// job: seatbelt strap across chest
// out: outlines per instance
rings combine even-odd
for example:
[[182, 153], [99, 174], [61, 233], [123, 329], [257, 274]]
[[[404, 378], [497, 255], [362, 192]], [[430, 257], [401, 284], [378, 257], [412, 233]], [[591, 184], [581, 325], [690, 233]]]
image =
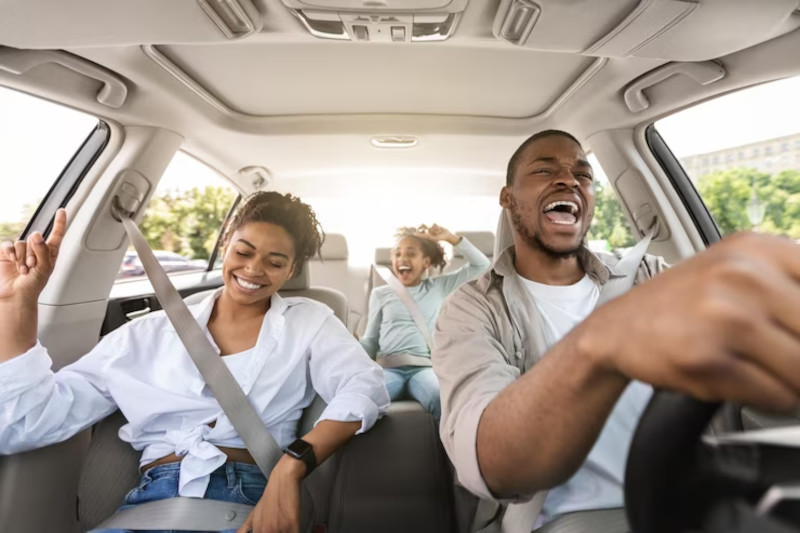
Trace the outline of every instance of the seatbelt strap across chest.
[[[140, 259], [158, 300], [206, 383], [262, 472], [267, 478], [275, 465], [282, 455], [282, 451], [249, 401], [246, 395], [208, 339], [181, 297], [169, 280], [129, 213], [115, 205], [112, 211], [117, 219], [122, 223]], [[108, 529], [217, 531], [238, 528], [247, 517], [252, 507], [246, 505], [219, 501], [178, 497], [141, 504], [134, 507], [118, 511], [90, 532], [100, 532]]]
[[625, 254], [619, 261], [616, 266], [616, 270], [624, 275], [609, 279], [606, 283], [600, 290], [600, 295], [596, 307], [601, 305], [625, 293], [633, 287], [639, 267], [651, 243], [657, 229], [657, 222], [653, 225], [636, 245]]
[[[657, 230], [655, 222], [651, 228], [636, 245], [625, 254], [616, 265], [616, 269], [621, 275], [610, 279], [601, 287], [598, 301], [595, 307], [599, 306], [625, 293], [633, 287], [639, 267]], [[540, 513], [549, 491], [539, 491], [529, 502], [514, 504], [509, 504], [502, 514], [499, 530], [502, 533], [529, 533]], [[489, 507], [479, 505], [475, 516], [474, 524], [486, 523], [486, 517], [478, 516], [485, 509], [491, 512]], [[476, 533], [487, 533], [498, 530], [497, 526], [490, 524], [481, 530], [472, 530]]]
[[430, 353], [432, 353], [434, 345], [432, 336], [425, 319], [419, 307], [403, 285], [393, 274], [388, 268], [377, 266], [373, 266], [375, 270], [379, 275], [393, 290], [407, 309], [417, 327], [424, 338]]
[[161, 305], [206, 383], [266, 478], [282, 455], [282, 451], [253, 407], [246, 395], [208, 339], [194, 317], [158, 262], [136, 224], [130, 217], [122, 214], [121, 220], [136, 250]]

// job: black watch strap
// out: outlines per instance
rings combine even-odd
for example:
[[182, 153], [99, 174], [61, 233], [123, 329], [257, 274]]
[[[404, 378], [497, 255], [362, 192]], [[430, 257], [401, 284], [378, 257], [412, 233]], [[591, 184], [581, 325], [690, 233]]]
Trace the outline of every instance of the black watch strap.
[[317, 461], [311, 445], [305, 440], [298, 438], [283, 450], [284, 452], [292, 457], [302, 461], [305, 463], [306, 469], [305, 476], [307, 476], [317, 467]]

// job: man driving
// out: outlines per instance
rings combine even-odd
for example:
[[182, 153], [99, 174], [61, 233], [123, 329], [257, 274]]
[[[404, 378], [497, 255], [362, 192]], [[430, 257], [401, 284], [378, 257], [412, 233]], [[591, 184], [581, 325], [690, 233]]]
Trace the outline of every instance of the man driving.
[[[548, 490], [539, 519], [537, 503], [508, 507], [522, 517], [522, 528], [503, 524], [503, 531], [525, 531], [570, 512], [623, 507], [623, 470], [632, 434], [651, 393], [650, 385], [681, 391], [704, 400], [728, 400], [784, 412], [797, 407], [800, 388], [800, 248], [788, 240], [768, 235], [742, 234], [730, 237], [668, 271], [662, 258], [644, 256], [635, 275], [634, 289], [595, 310], [609, 281], [620, 276], [617, 256], [591, 253], [584, 244], [594, 211], [593, 172], [580, 143], [568, 132], [549, 130], [534, 134], [519, 147], [508, 163], [507, 182], [500, 194], [500, 204], [510, 219], [514, 244], [503, 251], [490, 271], [456, 291], [444, 306], [436, 328], [433, 365], [441, 386], [442, 415], [440, 435], [462, 485], [484, 500], [524, 503]], [[505, 513], [497, 511], [488, 518], [498, 530]], [[606, 531], [625, 530], [624, 522]]]

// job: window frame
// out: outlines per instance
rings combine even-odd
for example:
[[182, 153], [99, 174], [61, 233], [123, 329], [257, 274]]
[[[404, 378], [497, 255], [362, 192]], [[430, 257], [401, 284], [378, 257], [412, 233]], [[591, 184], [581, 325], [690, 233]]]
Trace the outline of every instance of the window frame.
[[76, 192], [81, 183], [108, 144], [111, 138], [111, 130], [107, 123], [98, 118], [98, 123], [93, 130], [82, 143], [56, 179], [36, 209], [19, 238], [24, 241], [31, 233], [38, 231], [46, 237], [52, 229], [53, 221], [56, 212], [60, 207], [65, 207]]
[[655, 127], [655, 123], [650, 123], [645, 130], [645, 142], [683, 204], [702, 240], [706, 247], [721, 240], [721, 233], [705, 203], [678, 159], [674, 155]]

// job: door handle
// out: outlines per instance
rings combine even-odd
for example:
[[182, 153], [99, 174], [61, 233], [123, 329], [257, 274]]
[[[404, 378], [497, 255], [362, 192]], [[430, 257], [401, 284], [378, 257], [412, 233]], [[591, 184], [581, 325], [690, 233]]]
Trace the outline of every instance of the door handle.
[[147, 314], [151, 312], [151, 308], [148, 306], [141, 309], [134, 311], [129, 312], [125, 314], [126, 318], [132, 320], [138, 318]]
[[642, 111], [650, 106], [650, 102], [643, 90], [654, 86], [674, 75], [684, 75], [692, 79], [700, 85], [704, 86], [722, 79], [726, 74], [726, 70], [720, 65], [712, 61], [694, 63], [682, 62], [670, 63], [645, 74], [630, 84], [624, 92], [624, 100], [629, 110], [634, 113]]
[[97, 102], [112, 108], [119, 108], [126, 101], [128, 90], [126, 83], [117, 75], [103, 68], [68, 53], [59, 51], [21, 50], [0, 47], [0, 69], [17, 75], [21, 75], [34, 68], [43, 64], [58, 64], [81, 75], [98, 81], [104, 84], [96, 96]]

